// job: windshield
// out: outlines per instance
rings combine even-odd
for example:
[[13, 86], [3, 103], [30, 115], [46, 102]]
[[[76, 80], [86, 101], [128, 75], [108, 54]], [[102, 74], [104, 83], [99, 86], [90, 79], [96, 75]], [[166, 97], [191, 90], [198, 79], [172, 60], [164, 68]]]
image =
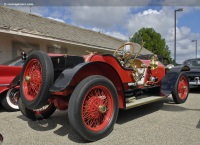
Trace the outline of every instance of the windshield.
[[200, 66], [200, 60], [189, 60], [182, 63], [185, 65], [192, 66], [196, 67], [194, 66]]

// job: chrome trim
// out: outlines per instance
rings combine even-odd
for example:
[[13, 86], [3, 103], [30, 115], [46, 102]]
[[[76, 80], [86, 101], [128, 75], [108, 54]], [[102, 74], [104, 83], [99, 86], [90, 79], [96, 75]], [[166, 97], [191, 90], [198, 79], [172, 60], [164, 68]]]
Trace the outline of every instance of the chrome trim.
[[199, 83], [195, 82], [189, 82], [190, 85], [200, 85], [200, 81]]
[[9, 86], [9, 84], [0, 84], [0, 87], [4, 87]]

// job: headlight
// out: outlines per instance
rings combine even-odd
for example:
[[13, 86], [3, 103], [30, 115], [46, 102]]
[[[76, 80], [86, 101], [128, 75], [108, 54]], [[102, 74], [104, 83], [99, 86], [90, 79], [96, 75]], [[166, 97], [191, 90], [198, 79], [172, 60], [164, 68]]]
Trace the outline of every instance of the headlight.
[[167, 70], [169, 70], [173, 68], [175, 66], [172, 64], [168, 64], [166, 67]]
[[154, 54], [150, 56], [150, 64], [151, 70], [155, 70], [158, 66], [158, 58], [156, 54]]

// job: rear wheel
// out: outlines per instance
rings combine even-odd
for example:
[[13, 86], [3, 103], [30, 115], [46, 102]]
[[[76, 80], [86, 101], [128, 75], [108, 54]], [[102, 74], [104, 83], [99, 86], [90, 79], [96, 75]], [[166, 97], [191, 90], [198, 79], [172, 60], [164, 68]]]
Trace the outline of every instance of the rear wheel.
[[18, 104], [19, 108], [23, 115], [32, 120], [40, 120], [48, 118], [54, 113], [56, 109], [53, 103], [48, 102], [47, 104], [42, 107], [38, 109], [31, 110], [31, 109], [26, 108], [21, 99], [21, 96], [18, 101]]
[[117, 92], [114, 86], [111, 81], [104, 77], [100, 76], [90, 76], [81, 81], [75, 89], [71, 96], [69, 103], [68, 115], [69, 119], [70, 122], [73, 128], [85, 139], [91, 141], [95, 141], [100, 139], [106, 136], [112, 131], [117, 118], [118, 112], [118, 103]]
[[23, 67], [22, 72], [20, 84], [20, 90], [21, 98], [26, 108], [32, 109], [36, 109], [40, 108], [45, 105], [50, 95], [50, 94], [49, 90], [53, 83], [54, 79], [54, 73], [53, 66], [52, 62], [50, 58], [46, 53], [40, 51], [36, 51], [32, 53], [31, 53], [27, 59]]
[[9, 89], [9, 90], [3, 93], [3, 97], [1, 101], [2, 106], [8, 111], [15, 111], [19, 110], [19, 108], [17, 102], [19, 95], [19, 89], [16, 89], [12, 88], [14, 89]]
[[189, 92], [189, 82], [186, 74], [185, 73], [181, 73], [178, 78], [172, 91], [172, 96], [175, 103], [178, 104], [184, 103], [187, 99]]

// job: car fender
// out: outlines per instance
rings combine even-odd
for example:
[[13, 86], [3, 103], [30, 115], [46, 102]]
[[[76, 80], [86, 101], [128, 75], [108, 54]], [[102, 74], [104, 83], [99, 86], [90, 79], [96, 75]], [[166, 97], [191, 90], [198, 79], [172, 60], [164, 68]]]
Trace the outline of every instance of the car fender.
[[[51, 92], [57, 92], [62, 91], [70, 85], [75, 77], [76, 76], [76, 83], [79, 83], [82, 79], [91, 75], [101, 75], [105, 76], [106, 72], [107, 71], [103, 70], [100, 71], [96, 69], [100, 66], [105, 66], [107, 68], [112, 69], [112, 73], [117, 74], [118, 80], [120, 80], [120, 78], [118, 74], [114, 69], [113, 67], [108, 64], [104, 62], [84, 62], [79, 64], [73, 68], [69, 68], [64, 70], [58, 77], [51, 88], [50, 89]], [[80, 76], [77, 77], [77, 75], [78, 75]], [[120, 82], [121, 84], [123, 83], [121, 82]], [[114, 74], [110, 74], [112, 75]], [[92, 68], [94, 69], [91, 69]], [[105, 73], [102, 73], [103, 72]], [[77, 79], [78, 78], [78, 81]]]
[[17, 75], [12, 81], [9, 85], [8, 88], [10, 89], [15, 87], [19, 85], [20, 83], [20, 77], [21, 73]]
[[50, 89], [50, 92], [56, 92], [63, 91], [70, 83], [73, 78], [77, 72], [81, 70], [81, 68], [82, 68], [88, 64], [89, 63], [81, 63], [77, 65], [73, 68], [69, 68], [64, 70], [58, 77], [55, 81], [53, 85]]
[[191, 69], [187, 66], [186, 66], [180, 65], [182, 66], [178, 66], [174, 67], [167, 72], [165, 76], [161, 81], [161, 95], [168, 96], [170, 95], [175, 84], [181, 72], [185, 71], [189, 71]]
[[8, 88], [6, 87], [0, 87], [0, 94], [8, 90]]
[[20, 77], [21, 73], [19, 74], [13, 79], [11, 83], [5, 86], [4, 87], [0, 85], [1, 86], [0, 91], [0, 93], [2, 93], [6, 91], [19, 85], [20, 79]]

